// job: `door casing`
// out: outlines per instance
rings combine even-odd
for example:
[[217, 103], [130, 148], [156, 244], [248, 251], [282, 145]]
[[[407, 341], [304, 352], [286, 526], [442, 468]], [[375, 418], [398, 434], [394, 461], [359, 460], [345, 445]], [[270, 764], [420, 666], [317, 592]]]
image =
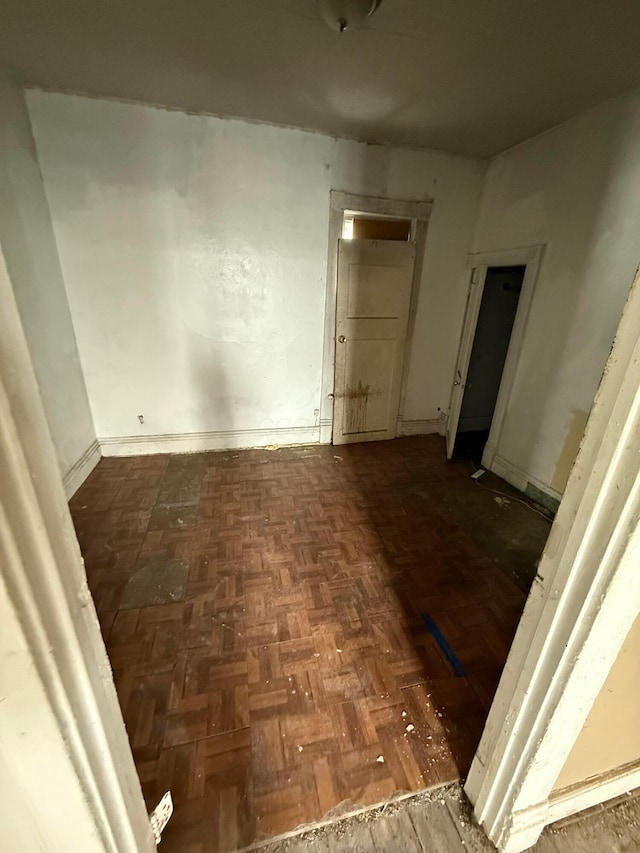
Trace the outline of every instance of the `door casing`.
[[469, 284], [466, 309], [463, 321], [447, 420], [445, 434], [448, 459], [452, 456], [478, 318], [487, 272], [490, 267], [522, 266], [526, 267], [518, 305], [488, 439], [482, 459], [483, 466], [490, 469], [496, 454], [522, 348], [527, 321], [544, 249], [544, 244], [496, 252], [469, 254], [466, 274]]

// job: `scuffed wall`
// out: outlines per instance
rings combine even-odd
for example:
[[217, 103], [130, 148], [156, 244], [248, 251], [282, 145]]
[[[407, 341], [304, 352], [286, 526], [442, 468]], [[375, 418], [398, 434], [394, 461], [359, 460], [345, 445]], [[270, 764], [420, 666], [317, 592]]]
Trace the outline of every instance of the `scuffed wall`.
[[433, 199], [404, 414], [405, 420], [436, 420], [448, 405], [460, 324], [466, 297], [465, 264], [472, 237], [484, 167], [480, 162], [438, 153], [373, 146], [300, 131], [168, 111], [150, 107], [31, 91], [27, 98], [54, 223], [60, 257], [98, 435], [102, 438], [188, 434], [216, 431], [281, 430], [316, 426], [320, 399], [330, 189], [416, 199]]
[[0, 240], [28, 344], [39, 388], [62, 475], [66, 476], [82, 458], [96, 437], [79, 358], [48, 205], [22, 91], [7, 77], [0, 75]]
[[492, 159], [486, 177], [474, 249], [479, 253], [546, 243], [514, 385], [498, 447], [498, 455], [539, 485], [563, 493], [640, 256], [638, 241], [640, 212], [640, 94], [611, 101]]

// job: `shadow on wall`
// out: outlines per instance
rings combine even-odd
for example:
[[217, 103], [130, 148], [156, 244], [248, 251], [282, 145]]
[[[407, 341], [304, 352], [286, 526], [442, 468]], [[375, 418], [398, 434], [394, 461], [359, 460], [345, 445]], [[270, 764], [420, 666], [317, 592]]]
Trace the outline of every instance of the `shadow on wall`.
[[[250, 342], [246, 336], [247, 318], [252, 309], [252, 301], [246, 287], [249, 263], [241, 258], [242, 235], [234, 235], [225, 246], [216, 237], [210, 226], [225, 214], [193, 203], [202, 197], [204, 186], [208, 187], [211, 200], [224, 193], [215, 183], [219, 177], [215, 171], [205, 177], [203, 155], [206, 150], [206, 120], [194, 118], [187, 123], [187, 137], [180, 147], [183, 201], [173, 235], [175, 242], [170, 297], [178, 332], [180, 369], [182, 373], [181, 403], [183, 410], [177, 420], [183, 431], [189, 434], [225, 432], [232, 433], [237, 426], [242, 427], [242, 413], [238, 411], [238, 389], [242, 383], [243, 354], [247, 353]], [[255, 278], [260, 279], [259, 271], [252, 269]]]
[[[201, 432], [219, 431], [233, 432], [237, 407], [237, 400], [234, 395], [233, 387], [229, 381], [224, 361], [232, 361], [220, 342], [195, 339], [191, 336], [190, 340], [191, 348], [187, 350], [189, 383], [194, 400], [189, 402], [193, 409], [190, 420], [196, 424], [201, 423]], [[230, 440], [229, 447], [235, 446]]]

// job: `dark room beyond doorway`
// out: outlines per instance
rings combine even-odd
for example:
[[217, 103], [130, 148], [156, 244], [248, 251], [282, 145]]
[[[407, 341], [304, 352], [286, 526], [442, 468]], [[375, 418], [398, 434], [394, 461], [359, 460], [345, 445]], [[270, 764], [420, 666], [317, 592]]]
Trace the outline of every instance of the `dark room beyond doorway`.
[[526, 266], [490, 267], [487, 272], [474, 338], [457, 432], [456, 445], [456, 455], [470, 457], [479, 464], [489, 435], [522, 287]]

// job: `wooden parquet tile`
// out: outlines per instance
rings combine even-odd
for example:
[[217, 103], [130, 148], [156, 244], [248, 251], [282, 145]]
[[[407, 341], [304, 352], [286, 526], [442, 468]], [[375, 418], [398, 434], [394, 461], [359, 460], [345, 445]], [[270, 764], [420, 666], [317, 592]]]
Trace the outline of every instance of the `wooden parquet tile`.
[[[326, 447], [103, 459], [70, 503], [143, 790], [150, 808], [170, 788], [176, 810], [163, 839], [163, 850], [202, 853], [234, 850], [264, 836], [284, 832], [318, 819], [341, 804], [373, 804], [402, 791], [413, 791], [465, 776], [474, 752], [524, 603], [524, 595], [495, 564], [500, 555], [493, 553], [441, 499], [441, 494], [487, 502], [487, 512], [496, 513], [491, 494], [479, 495], [465, 465], [445, 462], [442, 440], [434, 436], [339, 448]], [[177, 600], [143, 606], [124, 592], [131, 577], [149, 565], [141, 577], [172, 577], [171, 567], [180, 567]], [[423, 620], [425, 612], [434, 620], [465, 673], [456, 675], [450, 659]], [[507, 530], [526, 523], [527, 510], [514, 502], [500, 517]]]

